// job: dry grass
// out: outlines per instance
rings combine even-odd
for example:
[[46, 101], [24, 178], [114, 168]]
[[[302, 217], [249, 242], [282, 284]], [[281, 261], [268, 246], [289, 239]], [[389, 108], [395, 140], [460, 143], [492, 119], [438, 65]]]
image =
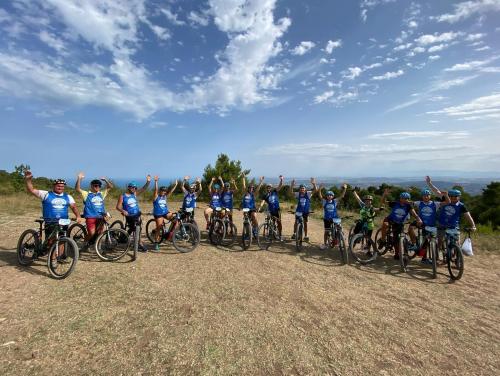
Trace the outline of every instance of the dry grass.
[[[50, 278], [42, 260], [29, 268], [18, 268], [14, 249], [19, 233], [39, 214], [38, 210], [21, 210], [26, 214], [13, 216], [11, 211], [0, 204], [0, 362], [0, 375], [51, 374], [214, 374], [316, 374], [349, 375], [367, 374], [420, 375], [440, 374], [451, 375], [473, 374], [496, 375], [500, 372], [500, 343], [498, 275], [500, 264], [497, 254], [482, 252], [482, 238], [477, 239], [477, 256], [466, 259], [466, 270], [462, 281], [450, 284], [445, 269], [441, 269], [437, 280], [430, 280], [430, 270], [415, 263], [408, 274], [400, 273], [398, 266], [386, 256], [371, 266], [341, 266], [337, 252], [318, 250], [322, 235], [322, 223], [316, 220], [310, 222], [311, 245], [297, 255], [291, 243], [273, 247], [266, 252], [253, 248], [243, 253], [237, 245], [231, 250], [216, 249], [203, 241], [198, 249], [189, 254], [177, 254], [171, 245], [165, 245], [160, 254], [143, 254], [134, 263], [128, 258], [116, 263], [102, 263], [91, 253], [83, 253], [75, 271], [66, 281], [56, 281]], [[291, 232], [292, 216], [286, 214], [284, 227], [287, 234]], [[237, 212], [235, 221], [241, 229], [241, 215]], [[487, 243], [498, 248], [498, 238]], [[199, 222], [203, 223], [201, 210], [196, 213]]]

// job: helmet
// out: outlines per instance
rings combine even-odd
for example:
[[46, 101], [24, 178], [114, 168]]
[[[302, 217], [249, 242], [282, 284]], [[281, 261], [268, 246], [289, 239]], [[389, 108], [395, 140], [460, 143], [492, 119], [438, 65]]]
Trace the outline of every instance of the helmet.
[[54, 185], [59, 184], [67, 185], [66, 184], [66, 183], [65, 179], [54, 179], [53, 182]]
[[448, 195], [451, 197], [460, 197], [461, 195], [461, 194], [460, 190], [457, 189], [453, 189], [448, 191]]
[[410, 193], [406, 192], [402, 192], [400, 195], [400, 199], [408, 199], [408, 201], [411, 197]]
[[167, 191], [168, 189], [169, 188], [165, 186], [161, 186], [160, 188], [159, 186], [159, 191]]
[[268, 188], [272, 188], [273, 187], [272, 184], [268, 183], [269, 184], [266, 184], [267, 189]]
[[306, 188], [304, 184], [300, 184], [299, 189]]
[[363, 198], [363, 200], [373, 200], [373, 196], [371, 195], [365, 195]]
[[128, 183], [127, 187], [130, 188], [136, 188], [138, 187], [137, 182], [133, 181], [132, 181]]
[[224, 185], [224, 187], [229, 188], [230, 187], [230, 183], [229, 182], [225, 182]]
[[101, 180], [97, 179], [95, 179], [91, 181], [91, 186], [97, 186], [101, 187], [102, 185], [102, 184]]
[[327, 191], [326, 194], [328, 196], [334, 196], [334, 193], [331, 191]]
[[216, 190], [220, 189], [220, 185], [218, 184], [214, 184], [213, 188]]
[[423, 196], [431, 195], [431, 191], [428, 189], [422, 189], [421, 194]]

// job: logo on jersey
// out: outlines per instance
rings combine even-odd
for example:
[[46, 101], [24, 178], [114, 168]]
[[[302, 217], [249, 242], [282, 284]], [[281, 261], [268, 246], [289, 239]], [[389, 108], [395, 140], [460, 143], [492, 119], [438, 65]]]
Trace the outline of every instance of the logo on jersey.
[[158, 201], [158, 205], [163, 208], [166, 207], [166, 201], [165, 199], [161, 199]]
[[421, 209], [421, 213], [420, 213], [422, 216], [429, 217], [433, 215], [433, 211], [431, 207], [427, 206], [426, 206]]
[[400, 208], [399, 208], [395, 210], [394, 213], [397, 218], [402, 218], [406, 216], [406, 211], [404, 209]]
[[102, 206], [103, 204], [103, 199], [99, 196], [94, 196], [91, 200], [92, 205], [98, 207]]
[[444, 209], [446, 215], [449, 216], [453, 216], [456, 212], [456, 211], [455, 207], [451, 206], [446, 206]]
[[327, 204], [325, 208], [327, 211], [333, 211], [335, 210], [335, 206], [332, 204]]
[[54, 209], [64, 209], [64, 208], [67, 204], [66, 200], [62, 198], [56, 198], [51, 201], [51, 204]]
[[132, 208], [137, 206], [137, 201], [133, 198], [129, 198], [127, 201], [127, 205]]

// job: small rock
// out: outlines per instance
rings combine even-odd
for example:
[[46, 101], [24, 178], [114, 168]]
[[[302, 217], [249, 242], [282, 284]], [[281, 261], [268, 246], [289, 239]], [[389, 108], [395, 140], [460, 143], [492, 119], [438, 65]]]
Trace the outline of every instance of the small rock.
[[2, 347], [5, 346], [9, 346], [15, 344], [15, 343], [14, 341], [10, 341], [8, 342], [7, 342], [1, 345]]

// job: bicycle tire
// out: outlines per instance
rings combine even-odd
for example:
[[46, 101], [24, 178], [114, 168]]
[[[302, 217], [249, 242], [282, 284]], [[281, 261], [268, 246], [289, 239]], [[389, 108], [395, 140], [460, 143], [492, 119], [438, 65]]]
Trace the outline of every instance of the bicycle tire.
[[399, 256], [400, 266], [402, 271], [405, 272], [407, 271], [407, 267], [409, 263], [409, 259], [407, 251], [407, 244], [408, 244], [405, 237], [400, 235], [399, 240]]
[[87, 236], [87, 231], [86, 227], [79, 223], [72, 223], [68, 228], [67, 232], [67, 236], [73, 239], [79, 248], [80, 250], [85, 244], [85, 240]]
[[217, 218], [212, 220], [209, 230], [209, 239], [211, 243], [212, 244], [216, 246], [220, 245], [223, 239], [224, 235], [225, 228], [224, 224], [222, 220]]
[[[61, 237], [51, 245], [48, 255], [47, 264], [49, 271], [53, 278], [58, 279], [63, 279], [69, 276], [73, 271], [76, 265], [79, 255], [78, 247], [74, 240], [68, 237]], [[61, 247], [61, 242], [63, 245], [63, 255], [59, 254]], [[56, 257], [53, 257], [54, 252], [57, 252]], [[52, 261], [56, 259], [56, 263]]]
[[353, 236], [357, 234], [355, 233], [354, 232], [355, 228], [357, 224], [356, 220], [355, 222], [349, 229], [348, 238], [348, 242], [350, 243]]
[[125, 229], [126, 226], [125, 225], [121, 220], [115, 220], [110, 224], [109, 228], [118, 228]]
[[221, 244], [226, 247], [231, 247], [235, 242], [237, 238], [237, 229], [233, 222], [227, 222], [224, 227], [223, 240], [222, 238]]
[[200, 240], [199, 233], [194, 225], [190, 223], [181, 223], [173, 230], [172, 241], [175, 249], [179, 252], [183, 253], [187, 253], [193, 251], [198, 245]]
[[362, 233], [358, 233], [353, 236], [349, 246], [352, 257], [358, 262], [364, 265], [373, 262], [377, 258], [377, 254], [375, 244], [372, 239], [368, 237]]
[[375, 244], [377, 253], [382, 256], [383, 255], [393, 248], [393, 244], [389, 244], [393, 242], [387, 242], [387, 236], [385, 240], [384, 238], [385, 243], [381, 248], [378, 246], [379, 240], [381, 237], [381, 235], [382, 229], [378, 229], [375, 236]]
[[260, 249], [264, 250], [268, 250], [272, 243], [274, 234], [272, 234], [270, 229], [271, 229], [270, 225], [267, 223], [261, 223], [263, 224], [259, 225], [258, 231], [257, 242]]
[[428, 252], [427, 257], [431, 259], [432, 263], [432, 277], [434, 280], [437, 276], [437, 248], [436, 241], [434, 240], [430, 240], [432, 241], [429, 241], [427, 246]]
[[137, 258], [139, 245], [140, 235], [140, 227], [137, 223], [136, 226], [134, 233], [133, 231], [134, 240], [133, 243], [133, 248], [132, 259], [134, 262]]
[[[40, 246], [40, 242], [39, 235], [37, 231], [33, 229], [26, 229], [21, 235], [18, 241], [17, 248], [17, 257], [19, 265], [27, 266], [31, 264], [37, 256], [37, 252]], [[25, 254], [28, 252], [28, 255]]]
[[464, 269], [464, 261], [463, 254], [459, 246], [455, 244], [448, 247], [447, 256], [447, 263], [448, 269], [450, 276], [450, 278], [454, 280], [458, 280], [462, 277]]
[[96, 253], [101, 260], [106, 261], [116, 261], [122, 258], [127, 252], [129, 248], [130, 244], [130, 236], [125, 230], [117, 228], [113, 228], [106, 231], [100, 234], [95, 244], [95, 249]]
[[346, 249], [344, 236], [341, 229], [338, 229], [337, 233], [338, 247], [341, 256], [341, 260], [344, 265], [347, 265], [349, 262], [347, 249]]
[[[146, 235], [149, 241], [153, 244], [157, 243], [156, 242], [155, 236], [157, 231], [155, 219], [150, 219], [146, 224]], [[160, 229], [160, 235], [158, 244], [165, 240], [165, 229], [163, 225]]]
[[242, 235], [242, 246], [244, 250], [246, 250], [250, 247], [252, 242], [252, 238], [251, 227], [249, 222], [243, 224]]
[[[409, 246], [408, 245], [407, 250], [408, 257], [410, 260], [417, 256], [418, 253], [420, 248], [420, 246], [417, 241], [416, 243], [412, 248], [411, 250]], [[411, 239], [408, 233], [405, 232], [404, 235], [406, 242], [407, 245], [412, 244]]]
[[296, 251], [299, 252], [301, 252], [303, 239], [302, 240], [303, 234], [303, 224], [299, 222], [297, 225], [296, 233], [296, 237], [295, 241], [296, 245]]

